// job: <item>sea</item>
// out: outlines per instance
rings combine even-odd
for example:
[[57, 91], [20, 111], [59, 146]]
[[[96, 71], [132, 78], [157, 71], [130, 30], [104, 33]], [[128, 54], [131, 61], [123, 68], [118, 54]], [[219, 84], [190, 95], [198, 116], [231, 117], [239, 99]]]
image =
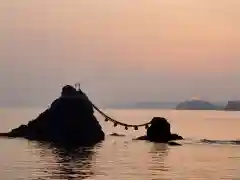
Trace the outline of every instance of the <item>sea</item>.
[[[47, 143], [43, 143], [21, 139], [0, 138], [0, 177], [4, 180], [23, 180], [64, 179], [113, 180], [217, 180], [221, 179], [226, 180], [240, 180], [240, 112], [212, 111], [184, 111], [152, 109], [103, 109], [107, 114], [119, 121], [131, 124], [137, 124], [150, 121], [153, 117], [158, 116], [167, 118], [171, 125], [171, 132], [177, 133], [186, 139], [182, 141], [178, 141], [182, 146], [172, 146], [165, 144], [134, 140], [134, 138], [145, 134], [147, 130], [143, 127], [138, 130], [130, 129], [126, 130], [121, 126], [114, 127], [111, 122], [105, 122], [103, 117], [95, 112], [96, 115], [106, 135], [105, 140], [92, 147], [83, 147], [76, 149], [66, 149], [54, 146]], [[1, 108], [0, 113], [1, 123], [0, 132], [5, 132], [9, 130], [33, 119], [45, 109], [43, 108]], [[123, 136], [111, 136], [112, 133], [117, 133]]]

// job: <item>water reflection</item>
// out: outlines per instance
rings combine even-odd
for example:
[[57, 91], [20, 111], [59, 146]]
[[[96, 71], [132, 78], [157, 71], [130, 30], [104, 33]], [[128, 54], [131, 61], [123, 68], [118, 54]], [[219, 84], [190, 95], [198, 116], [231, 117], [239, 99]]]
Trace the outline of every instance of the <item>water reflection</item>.
[[43, 165], [42, 169], [40, 169], [40, 171], [44, 171], [43, 177], [40, 178], [57, 179], [84, 179], [94, 175], [94, 173], [91, 168], [92, 168], [92, 161], [94, 157], [95, 152], [94, 151], [94, 147], [78, 147], [80, 148], [72, 147], [66, 147], [58, 146], [51, 144], [42, 143], [38, 143], [37, 142], [36, 147], [39, 151], [40, 160]]
[[169, 171], [169, 167], [167, 166], [165, 161], [167, 156], [168, 156], [169, 151], [169, 147], [168, 144], [160, 143], [154, 143], [152, 146], [152, 147], [149, 152], [150, 158], [150, 163], [149, 161], [148, 171], [150, 172], [152, 179], [159, 179], [159, 177], [162, 177], [163, 179], [167, 179], [165, 176], [168, 171]]

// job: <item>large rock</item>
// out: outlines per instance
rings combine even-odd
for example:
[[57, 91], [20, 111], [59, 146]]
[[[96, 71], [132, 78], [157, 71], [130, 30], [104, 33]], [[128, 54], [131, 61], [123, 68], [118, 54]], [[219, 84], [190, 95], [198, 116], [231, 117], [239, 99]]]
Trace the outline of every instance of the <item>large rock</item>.
[[63, 87], [61, 96], [52, 103], [49, 109], [46, 110], [42, 113], [35, 119], [31, 121], [26, 125], [22, 125], [8, 133], [4, 133], [0, 134], [0, 135], [4, 136], [13, 137], [21, 137], [32, 140], [46, 141], [58, 143], [63, 144], [74, 144], [83, 145], [94, 144], [99, 142], [104, 139], [104, 133], [99, 123], [95, 117], [92, 104], [88, 98], [81, 90], [76, 90], [73, 86], [68, 85]]
[[171, 132], [171, 128], [170, 124], [165, 118], [159, 117], [154, 117], [151, 122], [151, 126], [147, 129], [147, 134], [148, 135], [137, 138], [140, 140], [146, 140], [154, 142], [167, 143], [170, 141], [176, 140], [180, 140], [184, 139], [180, 136], [176, 134], [172, 134]]

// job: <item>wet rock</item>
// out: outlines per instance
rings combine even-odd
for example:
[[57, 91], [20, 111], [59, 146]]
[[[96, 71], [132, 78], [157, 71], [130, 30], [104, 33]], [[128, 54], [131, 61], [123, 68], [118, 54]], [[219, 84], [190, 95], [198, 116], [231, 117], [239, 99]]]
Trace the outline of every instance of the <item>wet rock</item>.
[[81, 90], [76, 90], [73, 86], [68, 85], [64, 87], [63, 86], [61, 96], [52, 103], [49, 109], [46, 110], [42, 113], [35, 119], [31, 121], [26, 125], [22, 125], [14, 129], [7, 133], [0, 134], [0, 136], [17, 137], [21, 137], [32, 140], [46, 141], [58, 143], [63, 144], [74, 144], [83, 145], [94, 144], [99, 142], [104, 139], [104, 133], [99, 123], [93, 114], [94, 112], [92, 104], [88, 98]]
[[183, 140], [183, 137], [179, 135], [174, 133], [175, 134], [171, 134], [170, 139], [173, 140]]
[[201, 139], [200, 141], [201, 143], [216, 144], [227, 144], [240, 145], [240, 140], [215, 140]]
[[182, 146], [182, 145], [178, 143], [173, 141], [169, 141], [168, 144], [168, 145], [175, 146]]
[[147, 134], [146, 136], [142, 136], [136, 139], [141, 140], [146, 140], [154, 142], [166, 143], [170, 141], [177, 140], [181, 140], [184, 138], [176, 134], [172, 134], [171, 132], [171, 128], [170, 124], [165, 118], [159, 117], [154, 117], [151, 122], [151, 126], [147, 129]]
[[115, 136], [122, 137], [126, 135], [116, 133], [113, 133], [109, 135], [111, 136]]

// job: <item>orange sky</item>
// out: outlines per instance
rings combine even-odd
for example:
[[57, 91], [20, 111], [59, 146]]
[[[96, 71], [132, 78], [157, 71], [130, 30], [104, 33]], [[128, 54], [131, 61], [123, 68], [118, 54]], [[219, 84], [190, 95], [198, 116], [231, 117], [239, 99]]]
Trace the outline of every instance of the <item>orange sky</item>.
[[[22, 84], [29, 82], [35, 77], [39, 80], [46, 78], [39, 72], [43, 70], [53, 78], [50, 82], [59, 77], [58, 82], [74, 81], [77, 77], [81, 78], [86, 82], [90, 79], [93, 84], [97, 78], [102, 77], [105, 85], [109, 82], [109, 78], [114, 82], [120, 79], [119, 83], [123, 86], [127, 84], [120, 78], [122, 71], [135, 78], [136, 74], [144, 74], [146, 79], [153, 77], [151, 76], [168, 77], [173, 82], [178, 82], [186, 86], [192, 83], [193, 79], [185, 80], [191, 77], [196, 78], [200, 81], [209, 81], [204, 79], [207, 75], [214, 77], [226, 75], [230, 83], [226, 86], [236, 88], [234, 79], [237, 79], [240, 68], [240, 20], [240, 0], [204, 0], [200, 1], [192, 0], [131, 0], [114, 1], [108, 0], [99, 1], [95, 0], [44, 0], [38, 1], [28, 0], [22, 1], [16, 0], [14, 1], [4, 1], [0, 3], [0, 36], [1, 40], [0, 45], [1, 55], [0, 53], [2, 71], [6, 71], [5, 76], [9, 75], [19, 77], [18, 70], [22, 76]], [[188, 90], [189, 97], [201, 94], [209, 98], [207, 89], [200, 90]], [[235, 91], [225, 90], [220, 96], [224, 95], [230, 98]], [[29, 74], [33, 77], [28, 82], [23, 78]], [[129, 84], [134, 84], [138, 88], [138, 82], [133, 79]], [[212, 81], [221, 83], [220, 79], [213, 79]], [[167, 88], [177, 88], [172, 85]], [[218, 83], [215, 87], [222, 87]], [[114, 72], [120, 75], [112, 75]], [[182, 77], [182, 81], [176, 79]], [[87, 74], [91, 70], [91, 75]], [[12, 78], [15, 83], [16, 78]], [[12, 68], [15, 64], [16, 69]], [[184, 95], [179, 97], [188, 97]]]

